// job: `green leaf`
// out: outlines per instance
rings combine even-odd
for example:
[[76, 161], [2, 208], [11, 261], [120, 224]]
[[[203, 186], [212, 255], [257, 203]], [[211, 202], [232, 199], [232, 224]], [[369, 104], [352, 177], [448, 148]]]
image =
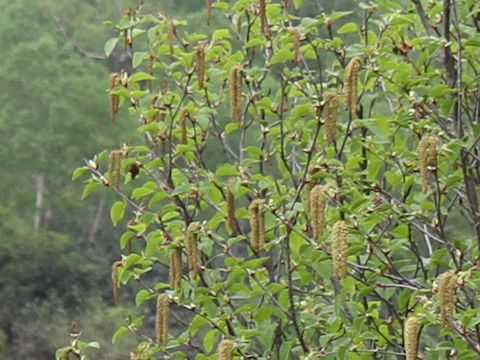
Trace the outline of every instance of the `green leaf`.
[[218, 330], [213, 329], [206, 333], [206, 334], [203, 339], [203, 345], [207, 353], [210, 353], [212, 350], [218, 336], [219, 335]]
[[92, 181], [86, 184], [84, 188], [81, 199], [83, 200], [84, 199], [88, 197], [90, 193], [100, 185], [99, 183], [95, 181]]
[[73, 173], [72, 176], [72, 181], [74, 181], [75, 180], [89, 170], [87, 166], [81, 166], [83, 167], [76, 168]]
[[119, 221], [123, 218], [125, 210], [126, 204], [124, 201], [117, 201], [112, 205], [110, 214], [112, 222], [115, 226], [117, 225]]
[[144, 289], [141, 289], [136, 295], [135, 302], [136, 306], [138, 306], [153, 296], [154, 296], [152, 293]]
[[130, 77], [129, 81], [132, 83], [133, 83], [146, 80], [154, 80], [155, 78], [151, 75], [147, 73], [143, 72], [137, 72]]
[[228, 164], [226, 164], [217, 168], [215, 174], [217, 177], [228, 176], [235, 176], [240, 175], [239, 171], [233, 166]]
[[116, 331], [112, 338], [112, 343], [115, 344], [124, 334], [128, 332], [128, 328], [124, 326], [122, 326]]
[[117, 37], [109, 39], [105, 44], [104, 49], [105, 56], [108, 57], [109, 57], [117, 44], [119, 40], [119, 38]]
[[358, 27], [355, 23], [351, 22], [348, 22], [350, 23], [344, 24], [339, 30], [338, 28], [337, 33], [342, 34], [358, 31]]

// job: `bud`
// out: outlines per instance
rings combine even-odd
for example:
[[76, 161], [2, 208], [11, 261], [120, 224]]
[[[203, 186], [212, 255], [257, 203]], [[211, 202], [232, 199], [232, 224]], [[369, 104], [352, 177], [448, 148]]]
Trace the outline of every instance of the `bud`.
[[250, 227], [251, 227], [250, 239], [252, 248], [257, 252], [263, 250], [265, 242], [265, 234], [264, 211], [264, 199], [254, 199], [250, 205], [249, 210]]
[[332, 232], [332, 240], [331, 249], [333, 264], [333, 275], [339, 279], [343, 278], [347, 275], [348, 267], [347, 258], [348, 260], [348, 242], [347, 238], [348, 234], [348, 229], [345, 221], [339, 220], [334, 224]]
[[169, 321], [168, 323], [170, 308], [170, 300], [167, 294], [162, 294], [158, 296], [156, 306], [156, 322], [155, 320], [156, 327], [156, 340], [157, 346], [166, 346], [168, 339]]
[[352, 118], [356, 118], [357, 114], [358, 106], [358, 97], [357, 88], [358, 74], [360, 70], [361, 66], [361, 61], [359, 57], [355, 57], [350, 61], [345, 70], [344, 93], [346, 99], [346, 103], [349, 110]]
[[419, 329], [419, 320], [415, 317], [409, 317], [405, 323], [404, 334], [404, 345], [406, 357], [406, 360], [416, 360], [417, 358], [418, 341]]

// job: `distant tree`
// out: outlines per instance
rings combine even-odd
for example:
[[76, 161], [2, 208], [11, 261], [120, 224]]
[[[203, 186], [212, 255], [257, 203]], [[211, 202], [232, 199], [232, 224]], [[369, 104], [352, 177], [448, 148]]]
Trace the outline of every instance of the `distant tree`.
[[[321, 359], [478, 359], [480, 354], [479, 269], [480, 224], [478, 199], [480, 99], [479, 83], [480, 5], [477, 1], [365, 1], [349, 11], [304, 14], [300, 1], [243, 0], [208, 2], [205, 16], [228, 18], [228, 27], [216, 27], [206, 34], [182, 30], [187, 23], [167, 13], [146, 11], [142, 5], [126, 11], [117, 26], [119, 36], [106, 43], [108, 52], [121, 45], [131, 49], [134, 72], [112, 73], [110, 95], [113, 113], [127, 105], [145, 141], [109, 150], [75, 171], [75, 178], [89, 172], [85, 194], [104, 186], [119, 197], [110, 210], [114, 225], [127, 220], [120, 244], [124, 254], [112, 265], [113, 301], [126, 301], [120, 292], [132, 282], [141, 287], [134, 299], [146, 316], [132, 317], [113, 336], [114, 342], [130, 332], [139, 342], [130, 359]], [[57, 351], [57, 359], [71, 352], [82, 353], [76, 342]]]

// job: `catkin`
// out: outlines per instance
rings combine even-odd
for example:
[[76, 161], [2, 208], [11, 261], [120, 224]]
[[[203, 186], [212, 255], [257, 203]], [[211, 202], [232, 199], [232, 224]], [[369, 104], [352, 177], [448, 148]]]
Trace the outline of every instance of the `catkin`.
[[232, 185], [232, 181], [229, 181], [225, 189], [226, 196], [227, 214], [227, 225], [230, 231], [230, 232], [234, 232], [236, 228], [235, 207], [235, 200], [234, 195], [231, 190]]
[[[120, 100], [118, 95], [110, 93], [110, 114], [112, 121], [115, 121], [116, 115], [118, 113], [119, 109], [119, 104]], [[109, 89], [111, 93], [115, 88], [121, 84], [121, 75], [117, 72], [113, 72], [115, 73], [110, 74], [109, 81]]]
[[122, 151], [120, 150], [115, 150], [110, 152], [108, 162], [108, 170], [110, 178], [111, 186], [116, 189], [120, 188], [119, 187], [121, 175], [121, 165]]
[[257, 252], [263, 250], [265, 243], [265, 234], [264, 211], [264, 199], [254, 199], [250, 205], [249, 210], [249, 217], [251, 230], [250, 237], [251, 245], [253, 249]]
[[198, 222], [192, 222], [187, 229], [187, 253], [189, 269], [195, 277], [199, 272], [199, 263], [198, 240], [198, 232], [202, 225]]
[[241, 99], [242, 77], [242, 67], [239, 65], [234, 65], [230, 71], [229, 80], [230, 105], [230, 116], [232, 121], [238, 123], [241, 121]]
[[176, 31], [175, 28], [174, 22], [172, 17], [168, 16], [167, 21], [167, 39], [169, 47], [169, 52], [170, 56], [173, 56], [174, 51], [175, 31]]
[[338, 94], [330, 92], [326, 92], [324, 96], [325, 102], [324, 109], [325, 129], [324, 134], [325, 136], [325, 140], [327, 144], [331, 145], [335, 144], [336, 138], [338, 111], [339, 102], [338, 99]]
[[266, 5], [265, 0], [260, 0], [259, 3], [259, 12], [261, 23], [261, 31], [264, 35], [266, 33], [267, 27], [266, 7]]
[[234, 342], [230, 340], [222, 340], [219, 344], [217, 350], [217, 360], [232, 360], [233, 358], [233, 354]]
[[427, 191], [429, 186], [429, 171], [435, 171], [437, 167], [437, 140], [432, 136], [426, 136], [421, 139], [419, 143], [418, 150], [419, 170], [422, 177], [422, 183], [423, 191]]
[[180, 113], [179, 117], [180, 117], [181, 137], [181, 143], [183, 144], [187, 144], [187, 121], [189, 114], [189, 112], [187, 108], [183, 108]]
[[157, 346], [165, 346], [168, 340], [169, 322], [168, 323], [169, 318], [170, 306], [170, 300], [167, 294], [162, 294], [158, 296], [156, 306], [156, 322], [155, 320], [156, 328], [156, 340]]
[[201, 89], [205, 88], [204, 87], [205, 77], [205, 44], [206, 43], [202, 42], [197, 45], [196, 50], [196, 69], [199, 87]]
[[404, 334], [404, 347], [406, 356], [406, 360], [417, 360], [418, 339], [419, 329], [420, 328], [418, 319], [413, 316], [407, 319], [405, 323]]
[[169, 271], [169, 275], [170, 287], [173, 289], [177, 289], [181, 282], [182, 272], [182, 255], [181, 244], [178, 238], [173, 244], [169, 254], [170, 258]]
[[205, 0], [206, 12], [207, 21], [207, 25], [210, 25], [212, 9], [212, 1], [210, 0]]
[[333, 274], [336, 278], [341, 279], [347, 275], [348, 267], [347, 258], [348, 260], [348, 242], [347, 238], [348, 234], [348, 229], [345, 221], [339, 220], [334, 224], [332, 232], [332, 240], [331, 249], [333, 264]]
[[117, 261], [113, 263], [111, 271], [112, 285], [112, 292], [114, 304], [116, 305], [119, 303], [120, 291], [119, 270], [119, 269], [122, 265], [122, 261]]
[[449, 325], [452, 321], [455, 309], [456, 301], [456, 297], [457, 277], [455, 273], [451, 272], [447, 272], [438, 276], [437, 280], [438, 282], [438, 289], [439, 305], [441, 322], [445, 325]]
[[360, 70], [361, 66], [361, 61], [359, 57], [355, 57], [350, 61], [345, 70], [344, 95], [345, 95], [347, 107], [349, 110], [352, 118], [356, 118], [357, 114], [358, 106], [358, 97], [357, 88], [358, 74]]
[[292, 38], [294, 53], [294, 62], [298, 64], [299, 63], [301, 62], [302, 58], [302, 54], [300, 49], [301, 35], [300, 31], [298, 29], [294, 28], [289, 28], [289, 33], [291, 34]]
[[318, 237], [323, 235], [325, 226], [325, 212], [327, 200], [327, 196], [326, 187], [319, 185], [315, 185], [310, 192], [309, 201], [310, 215], [312, 226], [313, 238], [317, 239]]
[[305, 205], [305, 209], [308, 214], [310, 213], [310, 193], [314, 186], [316, 185], [317, 181], [312, 178], [315, 173], [317, 173], [319, 169], [316, 167], [310, 167], [308, 170], [308, 177], [307, 181], [305, 185], [305, 200], [306, 198]]

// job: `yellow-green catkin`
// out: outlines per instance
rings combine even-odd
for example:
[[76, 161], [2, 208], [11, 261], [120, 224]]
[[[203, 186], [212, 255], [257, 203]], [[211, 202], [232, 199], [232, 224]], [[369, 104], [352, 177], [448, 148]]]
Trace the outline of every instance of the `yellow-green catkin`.
[[293, 46], [294, 54], [294, 62], [298, 64], [299, 63], [301, 62], [302, 58], [302, 54], [300, 49], [301, 39], [301, 35], [300, 31], [296, 28], [290, 28], [289, 31], [292, 37]]
[[333, 265], [333, 275], [338, 279], [342, 279], [347, 275], [348, 269], [348, 238], [348, 230], [347, 225], [344, 220], [339, 220], [334, 224], [332, 232], [332, 238], [331, 249]]
[[407, 319], [405, 323], [404, 332], [404, 347], [406, 356], [406, 360], [416, 360], [417, 358], [418, 342], [418, 338], [420, 326], [418, 319], [413, 316]]
[[116, 306], [119, 303], [120, 293], [119, 268], [122, 266], [122, 261], [117, 261], [112, 264], [111, 272], [112, 284], [112, 291], [113, 301]]
[[355, 57], [350, 61], [345, 70], [344, 95], [345, 95], [346, 103], [352, 118], [356, 118], [358, 109], [358, 92], [357, 87], [358, 75], [361, 68], [361, 61], [359, 57]]
[[196, 47], [196, 70], [198, 81], [199, 88], [202, 89], [204, 88], [205, 78], [205, 44], [204, 42], [200, 42]]
[[310, 193], [314, 186], [316, 185], [317, 181], [316, 179], [313, 179], [313, 176], [320, 170], [316, 167], [309, 167], [308, 172], [307, 170], [308, 175], [307, 180], [305, 186], [305, 200], [306, 198], [305, 205], [305, 209], [308, 214], [310, 213]]
[[251, 230], [250, 235], [250, 239], [252, 248], [257, 252], [263, 250], [265, 243], [265, 234], [264, 211], [264, 199], [254, 199], [251, 203], [249, 207], [249, 217]]
[[188, 140], [187, 139], [187, 121], [189, 116], [189, 112], [187, 108], [183, 108], [180, 113], [179, 116], [180, 120], [181, 136], [181, 143], [183, 144], [187, 144]]
[[[115, 121], [116, 116], [119, 110], [119, 96], [111, 93], [110, 96], [110, 114], [112, 121]], [[115, 73], [110, 74], [109, 81], [109, 90], [112, 91], [121, 84], [121, 75], [117, 72], [113, 72]]]
[[451, 272], [447, 272], [438, 276], [437, 280], [438, 284], [438, 293], [440, 314], [441, 322], [445, 325], [449, 325], [453, 319], [453, 316], [455, 311], [456, 299], [457, 277], [455, 273]]
[[235, 198], [233, 193], [231, 189], [232, 187], [232, 180], [229, 180], [225, 188], [226, 203], [227, 209], [227, 225], [229, 229], [230, 232], [234, 232], [236, 228], [235, 207]]
[[205, 0], [206, 14], [207, 21], [207, 25], [210, 25], [212, 9], [212, 1], [210, 0]]
[[231, 360], [233, 359], [233, 355], [234, 343], [232, 340], [222, 340], [219, 344], [217, 348], [217, 360]]
[[121, 159], [123, 155], [122, 151], [120, 150], [115, 150], [110, 152], [108, 162], [108, 170], [110, 178], [110, 183], [113, 188], [118, 189], [120, 184], [121, 172]]
[[327, 201], [327, 191], [325, 187], [320, 185], [316, 185], [310, 190], [309, 202], [310, 216], [311, 220], [312, 234], [314, 239], [318, 239], [318, 237], [324, 235], [325, 221], [325, 213]]
[[201, 228], [201, 224], [198, 222], [192, 222], [187, 229], [187, 254], [189, 269], [194, 276], [198, 275], [200, 269], [199, 266], [199, 262], [198, 239], [198, 233]]
[[330, 92], [326, 92], [324, 96], [325, 101], [324, 106], [324, 123], [325, 127], [324, 132], [325, 140], [327, 144], [331, 145], [335, 144], [336, 139], [337, 123], [339, 102], [337, 93]]
[[182, 275], [182, 256], [181, 243], [179, 239], [176, 239], [172, 245], [169, 255], [170, 259], [169, 270], [169, 279], [171, 289], [176, 289], [180, 286]]
[[242, 112], [241, 107], [241, 99], [242, 77], [242, 67], [239, 65], [234, 65], [230, 71], [228, 82], [229, 86], [230, 114], [231, 121], [236, 123], [240, 123], [241, 119]]
[[156, 322], [155, 320], [156, 328], [156, 342], [157, 346], [165, 346], [168, 340], [169, 322], [170, 304], [170, 300], [167, 294], [162, 294], [158, 296], [156, 306]]
[[419, 171], [422, 177], [422, 185], [423, 191], [427, 191], [429, 187], [429, 171], [435, 171], [437, 167], [437, 149], [438, 143], [436, 138], [432, 136], [424, 136], [420, 141], [418, 147], [418, 151]]

